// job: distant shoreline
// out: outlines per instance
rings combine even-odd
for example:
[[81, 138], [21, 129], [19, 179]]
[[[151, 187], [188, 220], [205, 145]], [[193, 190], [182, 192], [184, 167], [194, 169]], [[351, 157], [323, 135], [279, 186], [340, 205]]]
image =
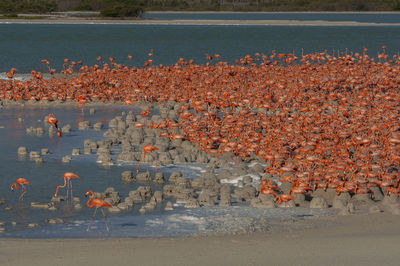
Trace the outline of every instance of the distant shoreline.
[[333, 21], [311, 20], [306, 21], [300, 20], [162, 20], [140, 19], [136, 20], [110, 19], [111, 20], [103, 19], [93, 19], [59, 18], [53, 19], [37, 19], [33, 20], [27, 19], [0, 19], [0, 24], [96, 24], [139, 25], [201, 25], [242, 26], [317, 26], [400, 26], [400, 23], [374, 23], [366, 22], [344, 21]]

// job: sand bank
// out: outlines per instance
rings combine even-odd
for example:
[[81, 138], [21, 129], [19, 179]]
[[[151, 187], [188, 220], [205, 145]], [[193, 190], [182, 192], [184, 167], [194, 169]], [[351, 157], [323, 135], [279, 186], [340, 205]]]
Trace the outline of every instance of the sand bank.
[[397, 250], [400, 236], [400, 217], [385, 213], [376, 214], [330, 217], [286, 223], [274, 226], [270, 233], [246, 235], [155, 239], [98, 239], [94, 240], [84, 239], [73, 240], [69, 239], [0, 239], [0, 265], [9, 265], [137, 265], [326, 265], [396, 265], [400, 259], [400, 255]]
[[400, 26], [400, 23], [373, 23], [349, 21], [329, 21], [315, 20], [311, 21], [289, 20], [144, 20], [121, 20], [117, 19], [113, 20], [97, 19], [88, 19], [63, 18], [59, 19], [38, 19], [34, 20], [24, 19], [1, 19], [0, 24], [116, 24], [139, 25], [207, 25], [236, 26], [234, 25], [241, 26]]

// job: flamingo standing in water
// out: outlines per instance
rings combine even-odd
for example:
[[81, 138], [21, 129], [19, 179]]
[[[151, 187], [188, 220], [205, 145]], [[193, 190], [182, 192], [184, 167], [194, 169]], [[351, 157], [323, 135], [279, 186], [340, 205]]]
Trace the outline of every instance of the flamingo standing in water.
[[[95, 211], [89, 224], [87, 230], [88, 232], [90, 229], [90, 227], [94, 219], [98, 208], [106, 207], [111, 208], [112, 206], [108, 203], [100, 199], [94, 199], [94, 192], [90, 190], [85, 193], [85, 195], [86, 197], [90, 195], [91, 193], [91, 196], [87, 202], [87, 205], [89, 208], [96, 207]], [[102, 208], [101, 211], [103, 215], [107, 231], [109, 231], [109, 228], [107, 222], [105, 213], [104, 212]]]
[[19, 199], [19, 201], [23, 200], [23, 197], [27, 190], [25, 186], [26, 185], [30, 184], [30, 182], [26, 179], [22, 177], [16, 180], [16, 183], [11, 184], [11, 190], [14, 191], [14, 188], [18, 190], [21, 186], [21, 193], [18, 199]]
[[150, 145], [145, 145], [143, 149], [143, 157], [142, 159], [137, 166], [137, 173], [139, 173], [139, 167], [141, 163], [145, 161], [146, 155], [146, 153], [153, 152], [151, 151], [159, 150], [158, 148]]
[[48, 119], [47, 117], [47, 122], [52, 125], [57, 129], [57, 135], [58, 137], [62, 137], [62, 134], [58, 126], [58, 122], [59, 122], [54, 116], [54, 114], [49, 114]]
[[64, 185], [58, 185], [54, 196], [56, 197], [58, 196], [58, 192], [59, 188], [63, 188], [67, 186], [67, 191], [66, 196], [68, 202], [68, 190], [70, 190], [70, 196], [72, 200], [72, 184], [71, 179], [74, 178], [79, 178], [79, 176], [75, 174], [70, 172], [66, 172], [65, 174], [64, 172]]

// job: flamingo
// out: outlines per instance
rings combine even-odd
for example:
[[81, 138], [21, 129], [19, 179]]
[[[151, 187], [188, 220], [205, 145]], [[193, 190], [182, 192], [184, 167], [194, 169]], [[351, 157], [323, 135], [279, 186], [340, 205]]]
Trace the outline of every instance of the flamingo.
[[18, 201], [22, 201], [23, 199], [24, 194], [28, 191], [27, 190], [24, 185], [27, 185], [31, 183], [26, 179], [22, 177], [16, 180], [16, 183], [11, 184], [11, 191], [14, 191], [14, 187], [16, 189], [20, 189], [21, 186], [21, 193], [18, 199], [20, 200]]
[[66, 196], [68, 201], [68, 190], [70, 190], [71, 198], [72, 200], [72, 184], [71, 179], [74, 178], [79, 178], [79, 176], [73, 173], [69, 172], [65, 172], [64, 175], [64, 185], [58, 185], [54, 196], [57, 197], [58, 195], [58, 191], [60, 187], [63, 188], [66, 186], [67, 186], [67, 191]]
[[158, 148], [150, 145], [145, 145], [143, 149], [144, 155], [143, 153], [143, 157], [142, 159], [137, 166], [137, 173], [139, 173], [139, 167], [142, 162], [144, 162], [146, 156], [146, 152], [147, 153], [154, 151], [159, 150]]
[[57, 130], [57, 135], [58, 137], [62, 137], [62, 134], [58, 126], [58, 122], [59, 122], [54, 116], [54, 114], [49, 114], [48, 119], [47, 117], [47, 122], [54, 126]]
[[[90, 229], [90, 227], [94, 219], [98, 208], [106, 207], [111, 208], [112, 206], [108, 203], [100, 199], [94, 199], [94, 192], [90, 190], [85, 193], [85, 195], [86, 197], [90, 195], [91, 193], [91, 196], [87, 202], [87, 205], [89, 208], [96, 207], [95, 211], [89, 224], [87, 230], [88, 232]], [[109, 231], [109, 228], [107, 223], [106, 216], [102, 208], [101, 211], [103, 215], [107, 231]], [[91, 203], [89, 202], [92, 201]]]

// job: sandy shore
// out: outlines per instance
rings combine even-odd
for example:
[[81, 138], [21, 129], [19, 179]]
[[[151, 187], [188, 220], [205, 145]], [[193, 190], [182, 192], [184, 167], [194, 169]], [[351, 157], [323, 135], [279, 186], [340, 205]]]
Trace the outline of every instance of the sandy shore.
[[0, 265], [105, 265], [109, 264], [118, 265], [329, 265], [397, 265], [400, 258], [398, 248], [400, 233], [400, 217], [385, 213], [376, 214], [327, 217], [309, 220], [304, 220], [273, 226], [271, 233], [232, 236], [194, 237], [170, 239], [42, 239], [0, 239]]
[[314, 20], [310, 21], [290, 20], [144, 20], [121, 20], [117, 19], [113, 20], [97, 19], [66, 18], [65, 18], [55, 19], [38, 19], [34, 20], [24, 19], [1, 19], [0, 24], [118, 24], [141, 25], [237, 25], [260, 26], [400, 26], [400, 23], [373, 23], [349, 21], [330, 21]]

